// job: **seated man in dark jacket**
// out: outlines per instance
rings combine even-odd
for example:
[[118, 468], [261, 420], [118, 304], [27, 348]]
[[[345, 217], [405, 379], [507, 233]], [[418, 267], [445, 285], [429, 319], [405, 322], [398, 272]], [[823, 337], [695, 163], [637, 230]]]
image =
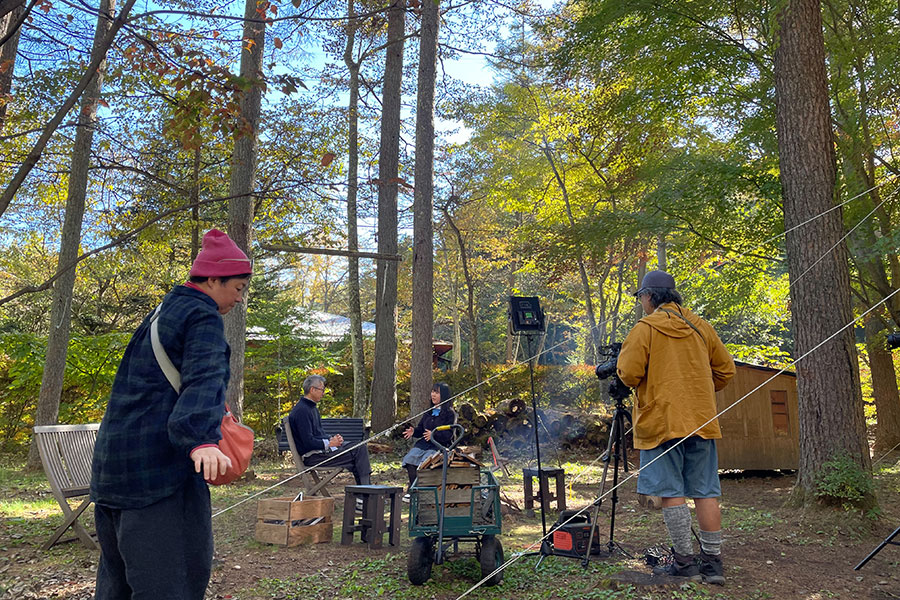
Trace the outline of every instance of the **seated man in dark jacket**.
[[304, 395], [293, 408], [289, 416], [291, 431], [298, 451], [302, 456], [312, 451], [319, 451], [306, 457], [303, 462], [308, 466], [314, 466], [323, 463], [327, 467], [347, 467], [353, 474], [357, 485], [369, 485], [371, 470], [367, 446], [363, 444], [347, 451], [352, 445], [343, 446], [343, 439], [340, 434], [330, 437], [323, 430], [317, 405], [324, 395], [325, 385], [325, 378], [319, 375], [309, 375], [301, 385]]

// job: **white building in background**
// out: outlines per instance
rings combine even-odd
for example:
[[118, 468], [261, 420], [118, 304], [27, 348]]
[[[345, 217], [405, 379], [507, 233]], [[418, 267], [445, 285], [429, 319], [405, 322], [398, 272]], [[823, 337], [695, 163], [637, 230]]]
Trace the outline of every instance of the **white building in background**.
[[[316, 338], [326, 342], [335, 342], [341, 340], [350, 334], [351, 320], [347, 317], [319, 311], [310, 311], [307, 315], [307, 321], [304, 328], [304, 332], [308, 332]], [[364, 337], [375, 337], [375, 324], [371, 322], [362, 322], [362, 333]]]
[[[291, 324], [295, 335], [302, 338], [313, 338], [325, 343], [339, 342], [350, 334], [351, 321], [348, 317], [320, 311], [305, 311], [302, 316], [288, 315], [283, 322]], [[266, 334], [263, 328], [257, 327], [249, 327], [247, 333], [248, 340], [262, 341], [272, 339], [271, 335]], [[375, 337], [375, 323], [364, 321], [362, 325], [363, 337]]]

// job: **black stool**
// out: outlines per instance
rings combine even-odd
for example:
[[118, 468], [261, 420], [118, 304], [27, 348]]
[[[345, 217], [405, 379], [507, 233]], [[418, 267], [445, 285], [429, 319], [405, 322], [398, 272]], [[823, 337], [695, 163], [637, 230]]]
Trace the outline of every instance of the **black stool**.
[[[557, 507], [560, 512], [566, 510], [565, 475], [564, 468], [542, 468], [539, 475], [537, 468], [523, 468], [525, 511], [529, 516], [534, 514], [534, 500], [539, 500], [542, 510], [550, 509], [550, 504], [553, 500], [557, 500]], [[556, 495], [550, 492], [549, 477], [554, 477], [556, 484]], [[533, 494], [533, 477], [538, 477], [539, 483], [539, 494]]]
[[[355, 531], [361, 531], [361, 540], [368, 545], [370, 549], [381, 548], [383, 533], [389, 533], [389, 545], [394, 546], [399, 545], [399, 536], [401, 513], [399, 509], [400, 497], [403, 488], [379, 485], [354, 485], [345, 487], [341, 544], [348, 545], [352, 543]], [[362, 516], [356, 520], [356, 502], [357, 498], [362, 499]], [[389, 500], [389, 525], [384, 521], [386, 501]]]

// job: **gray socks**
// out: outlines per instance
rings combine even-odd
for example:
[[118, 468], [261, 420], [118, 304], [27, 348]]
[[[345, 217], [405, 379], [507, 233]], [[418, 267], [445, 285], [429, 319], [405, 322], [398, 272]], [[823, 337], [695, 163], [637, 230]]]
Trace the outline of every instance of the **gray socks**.
[[[683, 504], [671, 507], [662, 507], [663, 518], [671, 540], [674, 551], [683, 555], [693, 555], [693, 548], [691, 536], [691, 515], [690, 510], [686, 504]], [[719, 540], [721, 540], [721, 532], [716, 532], [720, 535]], [[718, 553], [718, 544], [717, 547], [716, 553]]]
[[701, 529], [699, 534], [701, 549], [705, 554], [714, 556], [720, 554], [721, 550], [722, 534], [721, 530], [713, 532], [705, 531]]

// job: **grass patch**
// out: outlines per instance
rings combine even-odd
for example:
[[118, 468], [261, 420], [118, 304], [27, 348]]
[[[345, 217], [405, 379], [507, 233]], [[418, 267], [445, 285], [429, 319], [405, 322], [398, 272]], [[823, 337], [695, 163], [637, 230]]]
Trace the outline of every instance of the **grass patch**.
[[[406, 576], [406, 553], [392, 553], [383, 557], [357, 560], [339, 569], [332, 569], [320, 574], [284, 579], [264, 579], [239, 597], [258, 599], [268, 598], [275, 599], [290, 598], [319, 599], [340, 597], [361, 598], [395, 598], [399, 600], [416, 600], [422, 598], [456, 598], [466, 592], [481, 579], [479, 563], [471, 555], [450, 557], [441, 565], [434, 565], [431, 579], [422, 586], [412, 586]], [[620, 565], [592, 564], [585, 571], [579, 561], [551, 557], [546, 559], [536, 574], [534, 568], [536, 557], [525, 557], [515, 561], [505, 570], [503, 583], [496, 587], [480, 587], [472, 596], [487, 599], [543, 600], [549, 598], [564, 600], [591, 599], [635, 599], [639, 597], [632, 589], [614, 590], [598, 587], [608, 576], [620, 570]], [[711, 598], [705, 595], [692, 595], [684, 598]]]
[[20, 498], [25, 497], [34, 498], [46, 495], [52, 499], [49, 483], [43, 471], [28, 471], [24, 469], [24, 461], [13, 464], [7, 460], [0, 464], [0, 498]]
[[754, 507], [745, 508], [730, 506], [722, 511], [723, 530], [735, 529], [742, 531], [755, 531], [761, 529], [774, 527], [776, 525], [784, 523], [784, 520], [765, 510], [757, 509]]

